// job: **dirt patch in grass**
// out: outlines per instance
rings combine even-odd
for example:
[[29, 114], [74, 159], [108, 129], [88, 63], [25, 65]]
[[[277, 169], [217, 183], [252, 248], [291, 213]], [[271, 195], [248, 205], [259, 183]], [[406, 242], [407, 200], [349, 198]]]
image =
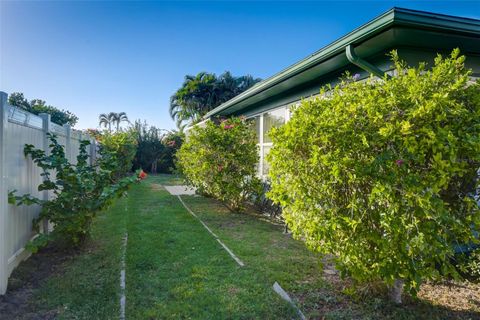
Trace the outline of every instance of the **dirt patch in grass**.
[[165, 190], [164, 188], [161, 184], [151, 183], [150, 185], [152, 190], [157, 191]]
[[435, 305], [439, 305], [447, 307], [450, 309], [460, 311], [473, 311], [478, 312], [478, 318], [480, 318], [480, 285], [468, 282], [459, 282], [447, 281], [449, 282], [437, 283], [427, 283], [422, 286], [418, 296], [419, 298], [430, 302]]
[[80, 252], [76, 251], [65, 251], [53, 245], [41, 250], [19, 265], [13, 272], [9, 279], [8, 290], [6, 294], [0, 297], [0, 318], [3, 319], [40, 320], [55, 319], [59, 311], [53, 310], [38, 312], [34, 306], [34, 290], [41, 286], [47, 278], [53, 275], [62, 273], [64, 264], [74, 258]]
[[316, 283], [318, 279], [311, 277], [303, 279], [297, 283], [298, 289], [293, 292], [294, 299], [299, 302], [303, 312], [309, 315], [309, 319], [418, 319], [480, 319], [480, 285], [475, 283], [450, 281], [439, 283], [426, 283], [422, 285], [417, 298], [404, 296], [404, 303], [400, 306], [391, 303], [388, 296], [388, 288], [381, 282], [367, 284], [354, 287], [354, 283], [349, 278], [343, 279], [335, 269], [332, 258], [323, 260], [324, 269], [322, 277], [325, 285], [320, 285]]

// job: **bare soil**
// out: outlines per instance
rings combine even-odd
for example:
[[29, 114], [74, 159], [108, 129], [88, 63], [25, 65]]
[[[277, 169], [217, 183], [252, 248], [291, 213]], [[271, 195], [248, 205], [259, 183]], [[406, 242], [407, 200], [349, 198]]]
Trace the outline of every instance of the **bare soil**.
[[9, 279], [8, 289], [6, 294], [0, 296], [0, 319], [10, 320], [44, 320], [55, 319], [57, 312], [56, 310], [45, 311], [41, 313], [35, 312], [34, 299], [34, 291], [41, 286], [44, 281], [54, 274], [62, 273], [64, 264], [75, 256], [78, 252], [70, 251], [65, 251], [54, 246], [50, 246], [41, 250], [19, 265], [13, 272]]

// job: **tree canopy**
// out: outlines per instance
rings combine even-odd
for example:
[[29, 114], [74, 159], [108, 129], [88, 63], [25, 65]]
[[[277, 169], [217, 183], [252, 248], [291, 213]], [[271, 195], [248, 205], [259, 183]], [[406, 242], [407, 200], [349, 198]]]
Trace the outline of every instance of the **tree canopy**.
[[99, 115], [99, 126], [103, 126], [108, 129], [109, 133], [110, 131], [111, 133], [112, 125], [116, 125], [116, 129], [117, 133], [120, 129], [120, 126], [121, 122], [125, 122], [130, 123], [130, 122], [126, 113], [124, 112], [117, 113], [115, 112], [111, 112], [107, 114], [103, 113]]
[[175, 166], [174, 161], [174, 155], [176, 151], [181, 145], [183, 140], [183, 136], [181, 133], [174, 131], [169, 131], [165, 129], [160, 129], [154, 126], [150, 126], [144, 121], [136, 120], [132, 127], [137, 143], [137, 149], [133, 164], [133, 169], [142, 169], [151, 173], [155, 173], [159, 172], [166, 173], [171, 173]]
[[236, 77], [227, 71], [217, 77], [214, 73], [201, 72], [196, 75], [187, 75], [181, 87], [172, 95], [170, 103], [170, 115], [176, 122], [178, 127], [182, 128], [189, 124], [197, 122], [209, 111], [234, 97], [248, 89], [261, 80], [248, 75]]
[[9, 104], [17, 107], [24, 110], [37, 115], [41, 113], [46, 113], [51, 115], [51, 121], [59, 125], [69, 124], [73, 127], [78, 121], [78, 117], [74, 114], [72, 112], [49, 105], [46, 104], [46, 101], [39, 99], [34, 99], [29, 101], [25, 98], [23, 93], [15, 92], [10, 94], [8, 100]]

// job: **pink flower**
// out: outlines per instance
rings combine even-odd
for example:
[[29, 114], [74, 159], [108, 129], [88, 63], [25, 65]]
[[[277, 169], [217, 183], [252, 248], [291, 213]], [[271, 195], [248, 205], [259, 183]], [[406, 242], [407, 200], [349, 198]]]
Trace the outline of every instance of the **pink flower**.
[[401, 166], [404, 162], [405, 161], [401, 159], [397, 159], [399, 160], [396, 160], [396, 164], [397, 166]]
[[235, 126], [232, 124], [228, 124], [230, 125], [225, 125], [224, 128], [225, 129], [227, 130], [232, 128]]
[[170, 141], [166, 144], [171, 147], [175, 146], [175, 144], [176, 144], [174, 140]]

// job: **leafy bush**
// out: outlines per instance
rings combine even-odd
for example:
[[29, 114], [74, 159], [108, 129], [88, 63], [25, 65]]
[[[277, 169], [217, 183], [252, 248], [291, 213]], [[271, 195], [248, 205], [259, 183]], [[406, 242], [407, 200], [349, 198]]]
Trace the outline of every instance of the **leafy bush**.
[[456, 49], [448, 58], [436, 57], [434, 66], [429, 70], [424, 63], [413, 69], [400, 61], [395, 52], [392, 54], [396, 77], [356, 82], [354, 78], [344, 79], [338, 87], [321, 89], [321, 97], [303, 101], [286, 125], [271, 132], [274, 145], [269, 154], [271, 189], [269, 196], [284, 208], [283, 215], [295, 236], [303, 239], [310, 248], [322, 253], [335, 255], [338, 269], [359, 281], [383, 280], [390, 285], [400, 279], [413, 294], [424, 279], [437, 279], [443, 276], [458, 276], [451, 259], [454, 253], [453, 244], [478, 242], [471, 231], [480, 229], [480, 215], [478, 205], [473, 199], [480, 160], [480, 85], [469, 80], [470, 72], [464, 68], [464, 58]]
[[464, 274], [466, 278], [475, 281], [480, 281], [480, 248], [478, 248], [466, 254], [462, 254], [457, 260], [460, 260], [457, 266], [459, 268], [460, 272]]
[[164, 173], [171, 173], [174, 167], [173, 161], [176, 150], [178, 150], [182, 143], [183, 135], [177, 132], [170, 132], [166, 130], [157, 128], [153, 126], [149, 126], [146, 122], [141, 122], [137, 120], [134, 125], [134, 129], [137, 142], [137, 148], [135, 157], [133, 163], [133, 168], [146, 170], [151, 173], [163, 172]]
[[[114, 184], [110, 184], [112, 172], [104, 168], [88, 165], [88, 155], [86, 151], [89, 141], [81, 141], [80, 149], [76, 165], [71, 164], [65, 156], [64, 148], [57, 141], [55, 136], [49, 134], [51, 151], [48, 156], [43, 150], [37, 149], [32, 145], [26, 145], [24, 150], [25, 156], [31, 156], [32, 160], [43, 170], [42, 176], [46, 179], [38, 187], [38, 191], [49, 190], [53, 193], [53, 199], [47, 201], [35, 198], [28, 194], [15, 197], [14, 192], [10, 192], [9, 197], [10, 204], [25, 205], [37, 204], [42, 206], [40, 214], [34, 221], [34, 228], [38, 233], [41, 221], [47, 220], [54, 224], [53, 232], [46, 234], [40, 234], [33, 242], [29, 244], [28, 248], [35, 252], [38, 248], [47, 244], [50, 240], [59, 239], [65, 245], [79, 245], [89, 233], [91, 223], [96, 214], [107, 206], [115, 196], [121, 196], [137, 178], [135, 176], [124, 178]], [[107, 160], [103, 160], [104, 165]]]
[[47, 105], [45, 101], [40, 99], [34, 99], [29, 101], [25, 98], [23, 93], [13, 92], [15, 93], [10, 94], [8, 100], [10, 104], [24, 110], [37, 115], [42, 113], [46, 113], [51, 115], [51, 121], [57, 124], [61, 125], [68, 124], [74, 126], [78, 121], [78, 117], [70, 111], [59, 109], [50, 105]]
[[101, 155], [99, 159], [99, 164], [102, 168], [111, 172], [111, 178], [116, 181], [123, 177], [132, 170], [132, 165], [135, 155], [137, 147], [137, 142], [135, 136], [135, 132], [131, 130], [126, 131], [121, 131], [113, 133], [105, 131], [98, 137], [99, 145], [99, 151]]
[[209, 120], [204, 127], [196, 126], [189, 131], [186, 141], [177, 153], [179, 170], [185, 175], [187, 183], [195, 187], [200, 192], [224, 202], [233, 210], [239, 210], [243, 202], [259, 189], [260, 185], [259, 181], [255, 176], [255, 166], [258, 161], [258, 152], [256, 144], [255, 131], [241, 118], [232, 118], [217, 124]]
[[158, 168], [158, 172], [171, 173], [176, 172], [176, 165], [175, 156], [177, 152], [181, 147], [185, 138], [184, 132], [171, 131], [164, 135], [162, 142], [166, 147], [164, 157], [159, 161]]

